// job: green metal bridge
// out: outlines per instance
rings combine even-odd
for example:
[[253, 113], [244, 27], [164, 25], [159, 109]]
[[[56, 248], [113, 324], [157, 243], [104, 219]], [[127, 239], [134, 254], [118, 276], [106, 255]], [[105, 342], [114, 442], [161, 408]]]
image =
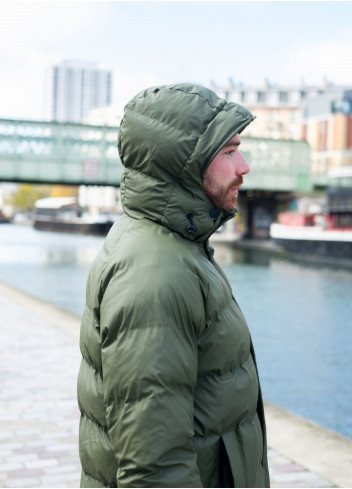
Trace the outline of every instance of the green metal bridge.
[[[85, 125], [80, 124], [0, 119], [0, 181], [44, 183], [76, 185], [88, 185], [119, 186], [123, 167], [120, 161], [117, 149], [117, 127]], [[261, 139], [242, 137], [241, 151], [251, 167], [251, 172], [245, 177], [244, 190], [260, 190], [290, 192], [298, 191], [307, 192], [313, 189], [310, 174], [310, 148], [306, 142], [298, 141]]]

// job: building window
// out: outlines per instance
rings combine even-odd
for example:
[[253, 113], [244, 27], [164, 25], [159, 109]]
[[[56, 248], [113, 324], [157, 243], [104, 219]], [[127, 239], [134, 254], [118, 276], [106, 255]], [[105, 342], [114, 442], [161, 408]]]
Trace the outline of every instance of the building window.
[[331, 111], [333, 114], [336, 113], [342, 113], [348, 115], [352, 114], [352, 100], [345, 98], [346, 99], [342, 99], [334, 100], [331, 104]]
[[257, 94], [257, 102], [265, 102], [266, 100], [266, 93], [261, 91], [258, 91]]
[[350, 116], [348, 117], [347, 118], [347, 124], [346, 145], [346, 149], [352, 149], [352, 117]]
[[319, 124], [319, 134], [318, 147], [318, 151], [325, 151], [327, 148], [327, 133], [328, 121], [320, 121]]
[[53, 73], [53, 88], [52, 99], [53, 103], [52, 110], [52, 119], [56, 121], [58, 113], [57, 108], [58, 100], [57, 102], [58, 96], [58, 68], [54, 66]]
[[284, 91], [280, 91], [279, 94], [279, 102], [287, 102], [288, 100], [288, 93]]
[[106, 83], [107, 81], [106, 90], [106, 105], [110, 105], [111, 103], [112, 98], [111, 95], [111, 73], [108, 73], [107, 76]]

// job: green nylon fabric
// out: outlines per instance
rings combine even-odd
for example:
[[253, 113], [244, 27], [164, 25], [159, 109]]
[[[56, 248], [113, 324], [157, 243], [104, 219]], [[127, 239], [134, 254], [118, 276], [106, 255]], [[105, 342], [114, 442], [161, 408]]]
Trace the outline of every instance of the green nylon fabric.
[[139, 94], [126, 106], [119, 132], [118, 147], [125, 170], [121, 183], [122, 201], [125, 213], [113, 226], [89, 273], [85, 311], [82, 319], [80, 343], [82, 360], [78, 381], [78, 400], [81, 413], [79, 445], [82, 468], [81, 487], [221, 487], [233, 480], [235, 487], [269, 487], [266, 447], [266, 436], [263, 406], [253, 347], [247, 325], [226, 277], [213, 258], [213, 251], [208, 243], [209, 236], [236, 212], [215, 209], [202, 190], [202, 178], [207, 167], [224, 144], [248, 125], [255, 118], [245, 108], [218, 98], [212, 91], [200, 86], [181, 84], [151, 88]]

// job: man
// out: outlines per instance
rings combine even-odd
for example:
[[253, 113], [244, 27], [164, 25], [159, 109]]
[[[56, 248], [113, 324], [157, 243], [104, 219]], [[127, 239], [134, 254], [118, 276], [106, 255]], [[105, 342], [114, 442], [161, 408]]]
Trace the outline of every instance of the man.
[[80, 434], [81, 486], [88, 487], [265, 487], [269, 485], [264, 414], [253, 348], [247, 325], [224, 274], [215, 261], [208, 240], [212, 233], [234, 215], [238, 190], [249, 167], [239, 151], [240, 133], [255, 118], [245, 108], [218, 98], [212, 91], [200, 86], [181, 84], [147, 89], [128, 102], [119, 131], [118, 148], [125, 170], [121, 182], [121, 195], [125, 214], [115, 223], [91, 269], [87, 285], [87, 303], [82, 322], [80, 345], [83, 357], [78, 382], [78, 396], [81, 413]]

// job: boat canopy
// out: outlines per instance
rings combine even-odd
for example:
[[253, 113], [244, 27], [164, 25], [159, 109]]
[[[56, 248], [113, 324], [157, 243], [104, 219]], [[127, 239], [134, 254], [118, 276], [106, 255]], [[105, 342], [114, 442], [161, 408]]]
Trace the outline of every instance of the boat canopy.
[[48, 197], [50, 198], [45, 198], [37, 200], [35, 203], [35, 207], [38, 209], [59, 209], [65, 206], [70, 206], [77, 205], [77, 199], [72, 197]]

